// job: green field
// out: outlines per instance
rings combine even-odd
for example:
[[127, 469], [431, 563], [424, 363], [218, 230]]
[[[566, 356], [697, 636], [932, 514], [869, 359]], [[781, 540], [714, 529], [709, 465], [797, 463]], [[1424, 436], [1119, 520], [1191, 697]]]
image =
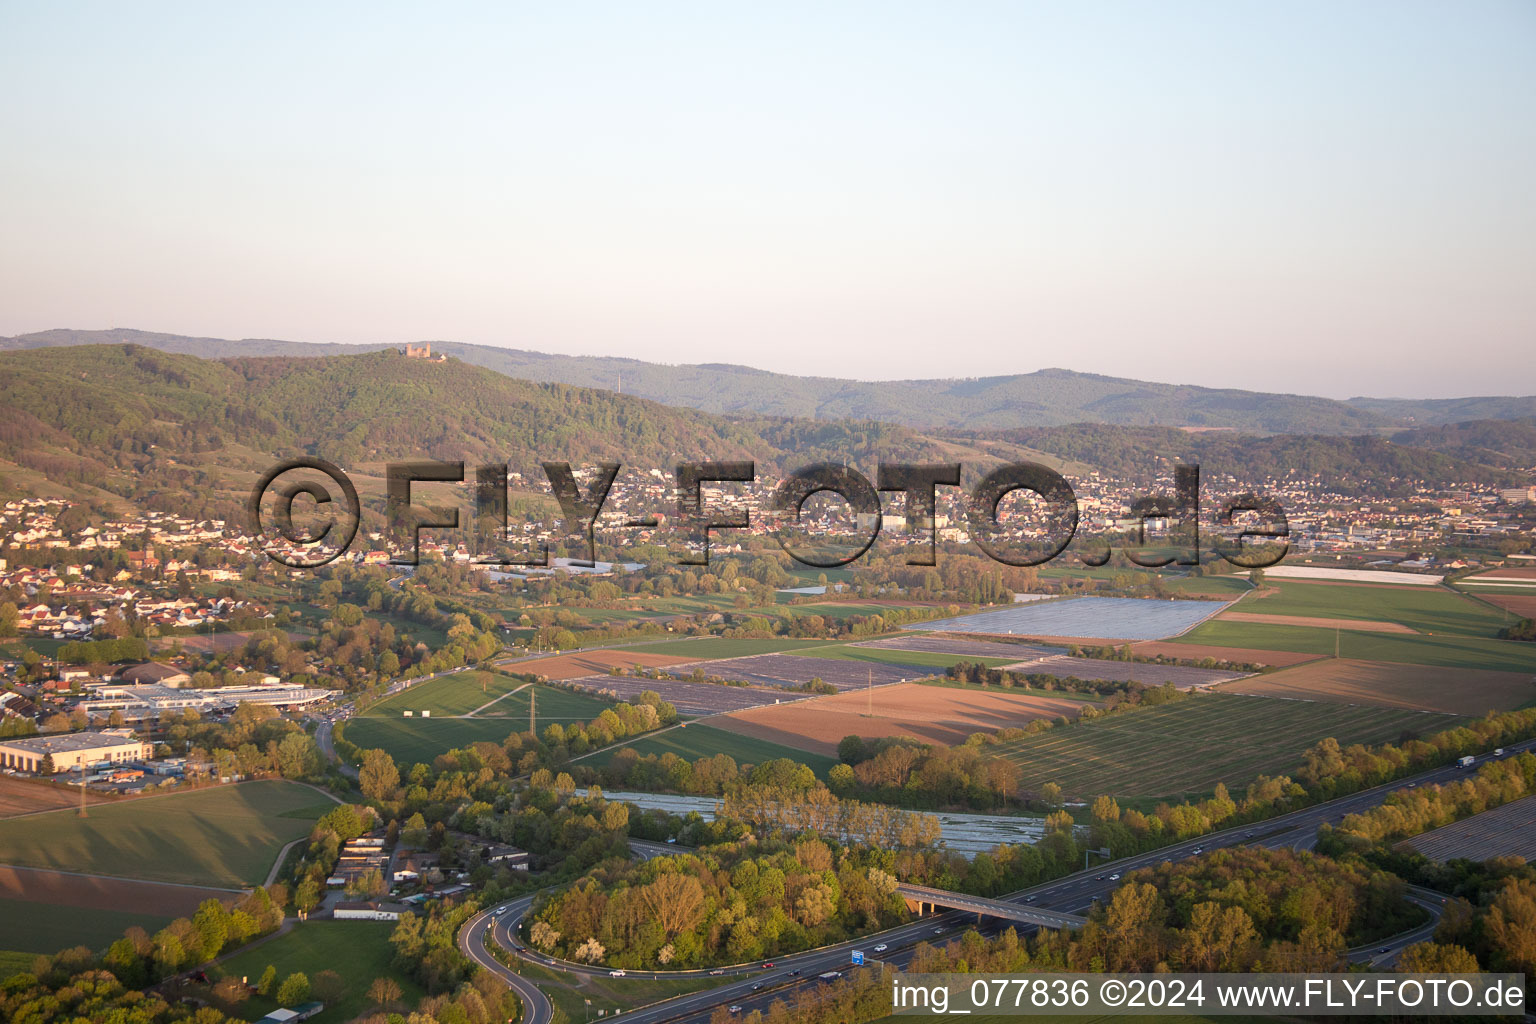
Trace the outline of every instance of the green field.
[[[327, 1004], [324, 1011], [312, 1019], [323, 1023], [347, 1021], [375, 1010], [367, 998], [367, 991], [374, 978], [391, 977], [401, 986], [403, 1006], [414, 1007], [425, 994], [413, 979], [391, 967], [393, 951], [387, 940], [395, 925], [389, 922], [315, 920], [299, 924], [289, 932], [234, 955], [209, 970], [211, 976], [246, 977], [254, 985], [269, 964], [276, 968], [278, 984], [292, 972], [304, 972], [314, 985], [316, 974], [327, 969], [339, 974], [345, 987], [341, 997]], [[236, 1014], [252, 1020], [280, 1007], [271, 997], [254, 997], [241, 1006]]]
[[0, 981], [17, 973], [30, 972], [37, 955], [34, 952], [15, 950], [0, 950]]
[[362, 749], [385, 749], [402, 769], [417, 763], [431, 764], [437, 755], [481, 741], [502, 744], [510, 733], [527, 730], [527, 719], [520, 722], [506, 719], [441, 719], [358, 717], [344, 724], [343, 733], [345, 739]]
[[[152, 934], [172, 920], [174, 915], [152, 916], [126, 911], [93, 908], [63, 907], [56, 904], [12, 899], [0, 899], [0, 919], [7, 923], [5, 944], [29, 957], [41, 953], [51, 954], [67, 948], [82, 945], [99, 951], [122, 936], [129, 927], [138, 925]], [[0, 976], [4, 975], [4, 954], [0, 954]]]
[[[1344, 658], [1439, 666], [1536, 673], [1536, 645], [1472, 637], [1378, 633], [1344, 630], [1338, 631], [1339, 655]], [[1303, 652], [1329, 656], [1335, 653], [1336, 630], [1326, 628], [1260, 623], [1234, 622], [1212, 618], [1168, 643]]]
[[1320, 617], [1394, 622], [1423, 633], [1493, 638], [1503, 626], [1503, 615], [1488, 606], [1438, 587], [1374, 587], [1295, 582], [1287, 580], [1265, 580], [1264, 589], [1279, 591], [1262, 597], [1249, 596], [1235, 607], [1236, 611], [1289, 616]]
[[[430, 710], [433, 716], [454, 716], [466, 714], [521, 686], [526, 682], [495, 671], [469, 670], [417, 684], [369, 706], [365, 713], [371, 715], [398, 715], [405, 710], [415, 711]], [[503, 704], [499, 704], [493, 710], [499, 711]]]
[[281, 846], [308, 834], [313, 822], [335, 804], [307, 786], [280, 780], [261, 781], [92, 806], [88, 818], [78, 818], [74, 810], [61, 810], [0, 821], [0, 863], [229, 888], [243, 887], [263, 882]]
[[[669, 752], [691, 761], [725, 752], [739, 763], [759, 764], [777, 758], [787, 758], [807, 765], [820, 777], [825, 778], [826, 772], [837, 762], [836, 758], [810, 753], [767, 741], [744, 736], [701, 724], [695, 724], [682, 728], [672, 729], [653, 736], [622, 744], [621, 748], [630, 747], [642, 754], [660, 755]], [[610, 761], [613, 754], [598, 754], [592, 760]]]
[[1196, 698], [1063, 726], [994, 749], [1021, 767], [1026, 787], [1055, 781], [1069, 794], [1085, 798], [1104, 793], [1129, 797], [1178, 797], [1207, 794], [1220, 781], [1238, 793], [1258, 774], [1290, 774], [1303, 764], [1303, 751], [1320, 740], [1332, 736], [1342, 744], [1397, 741], [1405, 730], [1424, 736], [1464, 721], [1457, 717], [1386, 708], [1372, 708], [1224, 694], [1206, 694]]
[[[424, 710], [430, 711], [433, 719], [455, 717], [497, 701], [476, 717], [521, 719], [526, 722], [529, 707], [530, 691], [525, 682], [499, 672], [469, 671], [418, 684], [369, 706], [362, 715], [368, 718], [404, 718], [403, 712], [410, 710], [416, 718]], [[611, 705], [610, 701], [550, 686], [537, 686], [537, 718], [542, 721], [589, 721]]]

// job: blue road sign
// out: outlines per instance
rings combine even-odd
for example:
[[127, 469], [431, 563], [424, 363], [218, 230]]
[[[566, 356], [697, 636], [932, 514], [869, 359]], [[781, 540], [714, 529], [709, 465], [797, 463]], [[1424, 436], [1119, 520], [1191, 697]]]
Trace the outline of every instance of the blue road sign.
[[855, 950], [851, 953], [852, 959], [852, 964], [856, 966], [861, 966], [865, 964], [865, 956], [863, 952]]

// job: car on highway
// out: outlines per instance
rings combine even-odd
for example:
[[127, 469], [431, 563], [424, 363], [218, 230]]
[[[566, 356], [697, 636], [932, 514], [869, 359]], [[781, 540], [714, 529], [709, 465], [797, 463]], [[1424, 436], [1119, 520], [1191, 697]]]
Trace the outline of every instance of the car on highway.
[[1204, 848], [1198, 846], [1192, 851], [1193, 855], [1199, 855], [1204, 852]]
[[1390, 951], [1390, 946], [1384, 946], [1379, 949], [1379, 953], [1385, 954]]
[[754, 992], [760, 991], [763, 987], [763, 983], [757, 983], [753, 985], [751, 990]]
[[802, 973], [800, 969], [795, 969], [788, 972], [787, 977], [798, 977]]
[[881, 943], [874, 946], [874, 952], [883, 952], [889, 949], [889, 945], [885, 943]]
[[721, 968], [712, 969], [709, 973], [713, 976], [723, 975], [725, 971]]
[[739, 1004], [734, 1004], [729, 1007], [729, 1013], [734, 1014], [740, 1014], [744, 1008]]
[[1030, 903], [1036, 902], [1038, 897], [1034, 894], [1027, 896], [1025, 902]]
[[610, 976], [617, 978], [623, 977], [627, 974], [624, 969], [620, 968], [621, 969], [615, 969], [609, 972]]
[[770, 969], [774, 967], [774, 963], [770, 961], [763, 962], [763, 968]]
[[1109, 880], [1114, 881], [1119, 880], [1121, 876], [1119, 873], [1114, 873], [1109, 876]]
[[933, 934], [937, 935], [941, 935], [945, 933], [945, 928], [941, 926], [932, 928]]

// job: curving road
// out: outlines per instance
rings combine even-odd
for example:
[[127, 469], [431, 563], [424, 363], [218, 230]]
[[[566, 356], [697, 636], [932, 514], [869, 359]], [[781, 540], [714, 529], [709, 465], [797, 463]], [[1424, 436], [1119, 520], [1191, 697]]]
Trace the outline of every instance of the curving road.
[[553, 1006], [547, 996], [530, 981], [496, 959], [485, 947], [486, 934], [491, 931], [496, 942], [506, 947], [512, 940], [502, 919], [515, 916], [520, 919], [534, 899], [531, 895], [485, 910], [469, 920], [460, 930], [457, 941], [461, 952], [478, 965], [504, 980], [519, 996], [523, 1004], [522, 1024], [549, 1024], [553, 1015]]
[[[736, 978], [718, 987], [628, 1011], [623, 1019], [634, 1024], [706, 1024], [714, 1007], [741, 1006], [743, 1012], [766, 1009], [775, 998], [791, 1002], [794, 991], [818, 984], [817, 974], [849, 970], [852, 950], [863, 950], [868, 961], [879, 960], [902, 969], [910, 962], [914, 946], [921, 940], [932, 940], [977, 920], [976, 914], [951, 911], [856, 940], [775, 960], [772, 970], [755, 965], [723, 969], [721, 975]], [[1125, 872], [1169, 861], [1190, 858], [1208, 850], [1244, 845], [1309, 850], [1315, 845], [1315, 830], [1323, 823], [1336, 824], [1346, 816], [1380, 804], [1391, 792], [1420, 785], [1451, 781], [1465, 776], [1470, 769], [1445, 767], [1246, 826], [1227, 829], [1150, 852], [1128, 857], [999, 898], [1064, 913], [1078, 913], [1109, 896]], [[1431, 922], [1350, 954], [1353, 961], [1378, 967], [1391, 965], [1404, 948], [1431, 936], [1438, 921], [1443, 895], [1415, 888], [1408, 898], [1431, 912]], [[512, 935], [532, 899], [527, 897], [520, 910], [508, 911], [496, 938], [518, 955], [568, 971], [606, 974], [608, 969], [562, 963], [522, 947]], [[682, 852], [676, 845], [636, 841], [631, 844], [642, 857]], [[627, 972], [631, 978], [679, 977], [682, 972]], [[1506, 746], [1507, 754], [1536, 749], [1536, 739]], [[995, 931], [1003, 922], [988, 922], [983, 931]], [[877, 954], [873, 948], [882, 943], [890, 948]], [[1486, 762], [1491, 755], [1478, 756], [1477, 765]]]

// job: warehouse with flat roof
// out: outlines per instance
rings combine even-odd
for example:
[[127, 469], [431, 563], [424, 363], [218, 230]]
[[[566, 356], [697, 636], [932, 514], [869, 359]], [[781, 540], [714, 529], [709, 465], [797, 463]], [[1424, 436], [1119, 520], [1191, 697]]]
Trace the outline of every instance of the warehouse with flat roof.
[[76, 770], [101, 762], [125, 762], [147, 760], [153, 756], [153, 745], [122, 732], [87, 731], [72, 733], [0, 739], [0, 767], [35, 773], [41, 771], [45, 758], [51, 757], [54, 771], [60, 772]]

